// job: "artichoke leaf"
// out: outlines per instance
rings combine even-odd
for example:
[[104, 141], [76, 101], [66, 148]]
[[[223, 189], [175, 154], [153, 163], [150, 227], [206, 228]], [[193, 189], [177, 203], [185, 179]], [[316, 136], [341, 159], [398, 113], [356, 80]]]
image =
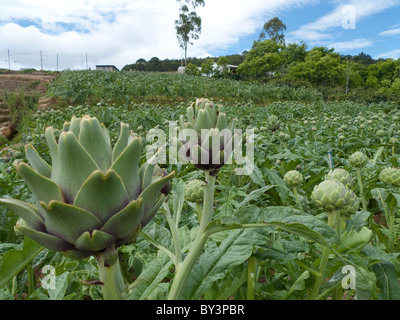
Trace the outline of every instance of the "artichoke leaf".
[[98, 218], [103, 224], [109, 220], [111, 216], [123, 209], [129, 202], [129, 197], [121, 178], [114, 170], [110, 169], [104, 174], [101, 170], [97, 170], [92, 173], [82, 185], [76, 196], [74, 203], [75, 206], [86, 210], [90, 212]]
[[45, 231], [44, 222], [38, 210], [32, 205], [23, 201], [15, 199], [10, 199], [0, 198], [0, 203], [8, 208], [15, 213], [21, 218], [33, 229], [40, 231]]
[[139, 162], [141, 151], [141, 138], [135, 137], [129, 145], [121, 152], [119, 154], [112, 166], [111, 169], [116, 171], [116, 172], [122, 179], [122, 180], [130, 199], [136, 199], [141, 191], [141, 185], [139, 175]]
[[59, 238], [53, 235], [43, 232], [32, 229], [26, 226], [20, 226], [16, 228], [21, 232], [21, 233], [35, 241], [39, 244], [48, 249], [54, 251], [64, 251], [73, 249], [73, 246], [72, 246], [66, 242]]
[[53, 164], [52, 176], [52, 180], [56, 182], [61, 188], [68, 203], [72, 203], [81, 186], [93, 171], [98, 170], [99, 168], [96, 163], [89, 154], [83, 147], [72, 132], [62, 132], [59, 139], [58, 157], [56, 163], [58, 165]]
[[81, 120], [81, 125], [78, 139], [80, 143], [86, 151], [90, 154], [91, 158], [95, 161], [100, 170], [104, 172], [109, 169], [111, 165], [112, 157], [112, 150], [109, 136], [106, 128], [95, 118], [91, 118], [85, 115]]
[[36, 150], [32, 145], [26, 145], [25, 150], [27, 158], [28, 159], [31, 166], [40, 174], [50, 179], [52, 167], [43, 159], [40, 156]]
[[77, 239], [83, 232], [101, 228], [102, 224], [96, 216], [90, 212], [76, 206], [56, 201], [51, 201], [48, 206], [43, 202], [39, 203], [44, 209], [45, 215], [44, 217], [46, 229], [48, 233], [58, 237], [67, 242], [73, 245]]
[[92, 252], [99, 251], [104, 249], [116, 241], [116, 239], [111, 235], [105, 232], [97, 230], [93, 230], [91, 233], [87, 231], [82, 234], [75, 242], [75, 247], [79, 250]]
[[137, 200], [133, 200], [124, 208], [119, 212], [112, 216], [103, 226], [100, 230], [114, 236], [117, 240], [125, 237], [140, 225], [141, 221], [143, 217], [139, 210], [139, 209], [142, 204], [142, 199], [140, 198]]
[[128, 141], [130, 133], [128, 124], [122, 123], [121, 121], [120, 128], [120, 134], [118, 139], [114, 146], [113, 150], [112, 159], [113, 164], [119, 156], [124, 150], [128, 145]]
[[15, 162], [14, 164], [17, 171], [27, 183], [37, 203], [43, 202], [48, 203], [52, 200], [57, 200], [63, 202], [65, 201], [63, 193], [59, 186], [53, 181], [46, 177], [40, 174], [24, 162]]
[[207, 111], [208, 110], [202, 109], [200, 109], [198, 113], [198, 117], [197, 118], [194, 126], [197, 131], [200, 132], [201, 132], [202, 129], [209, 129], [215, 127], [215, 124]]
[[145, 213], [146, 214], [151, 211], [153, 207], [155, 202], [158, 197], [163, 186], [175, 176], [175, 172], [173, 170], [172, 172], [159, 180], [158, 180], [154, 182], [150, 185], [142, 192], [140, 196], [143, 200], [143, 204], [140, 209], [140, 211]]

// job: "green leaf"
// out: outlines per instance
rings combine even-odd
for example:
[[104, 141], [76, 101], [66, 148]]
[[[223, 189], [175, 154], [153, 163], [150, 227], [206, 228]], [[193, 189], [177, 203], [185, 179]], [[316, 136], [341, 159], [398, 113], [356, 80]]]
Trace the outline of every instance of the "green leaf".
[[254, 200], [258, 200], [262, 195], [270, 189], [276, 186], [272, 185], [269, 185], [253, 191], [245, 197], [242, 201], [238, 206], [238, 209], [242, 207], [246, 204]]
[[72, 132], [62, 132], [59, 138], [59, 144], [56, 158], [52, 162], [53, 167], [52, 172], [52, 180], [59, 185], [63, 192], [68, 203], [72, 203], [76, 195], [83, 184], [92, 172], [99, 169], [96, 163], [82, 146]]
[[356, 298], [359, 300], [369, 300], [371, 297], [375, 289], [375, 285], [376, 279], [375, 274], [364, 268], [354, 265], [354, 266], [356, 270]]
[[173, 218], [176, 226], [177, 228], [180, 220], [180, 217], [185, 199], [185, 182], [181, 179], [174, 179], [173, 183], [172, 192], [172, 198], [173, 214], [174, 212]]
[[101, 223], [99, 219], [90, 212], [75, 206], [52, 200], [48, 206], [42, 202], [41, 205], [44, 209], [45, 215], [46, 228], [47, 232], [60, 238], [73, 245], [78, 237], [85, 231], [101, 228]]
[[211, 287], [215, 281], [223, 279], [228, 271], [234, 267], [243, 264], [252, 254], [254, 243], [261, 243], [266, 241], [265, 236], [256, 231], [248, 229], [233, 231], [219, 246], [212, 242], [209, 243], [204, 253], [199, 258], [192, 271], [182, 294], [182, 299], [195, 300], [201, 298], [205, 291]]
[[131, 300], [143, 300], [147, 299], [152, 292], [156, 289], [169, 273], [173, 263], [165, 253], [158, 252], [157, 257], [145, 266], [142, 273], [138, 277], [129, 287], [127, 298]]
[[124, 208], [129, 202], [129, 198], [121, 178], [114, 170], [110, 169], [105, 174], [99, 170], [94, 171], [83, 184], [78, 192], [74, 201], [74, 206], [87, 210], [96, 216], [102, 223], [106, 223], [112, 216]]
[[20, 162], [16, 165], [16, 169], [18, 172], [27, 183], [32, 192], [35, 199], [38, 204], [43, 200], [46, 204], [53, 200], [57, 200], [63, 202], [64, 198], [63, 193], [59, 186], [53, 181], [46, 177], [41, 175], [24, 162]]
[[109, 136], [107, 130], [104, 125], [99, 122], [97, 118], [92, 118], [85, 116], [81, 120], [80, 126], [79, 139], [78, 139], [83, 148], [89, 153], [91, 157], [96, 163], [100, 170], [104, 172], [110, 168], [112, 159], [112, 150]]
[[93, 230], [92, 232], [85, 231], [75, 242], [75, 247], [79, 250], [91, 252], [99, 251], [104, 249], [116, 241], [116, 240], [113, 236], [108, 234], [108, 233], [97, 230]]
[[0, 260], [0, 288], [7, 284], [11, 279], [24, 269], [26, 265], [32, 261], [44, 248], [29, 238], [25, 237], [23, 243], [22, 250], [14, 249], [9, 251], [4, 254]]
[[26, 145], [25, 150], [27, 158], [32, 167], [40, 174], [48, 178], [50, 178], [52, 169], [50, 165], [44, 160], [43, 160], [32, 145]]
[[35, 207], [28, 203], [24, 202], [20, 200], [0, 198], [0, 203], [8, 208], [15, 213], [20, 217], [32, 228], [40, 231], [44, 231], [44, 222], [39, 212]]
[[118, 239], [126, 237], [127, 235], [138, 227], [141, 221], [142, 217], [139, 213], [139, 208], [142, 202], [140, 198], [138, 201], [133, 200], [124, 208], [119, 212], [112, 216], [104, 225], [100, 230], [108, 233]]
[[235, 215], [240, 223], [245, 224], [263, 223], [266, 226], [272, 226], [301, 236], [313, 241], [315, 241], [325, 246], [329, 246], [333, 243], [339, 243], [339, 238], [336, 232], [324, 221], [314, 216], [305, 214], [298, 210], [290, 207], [276, 206], [272, 206], [265, 208], [259, 208], [255, 206], [249, 206], [241, 209]]
[[[117, 147], [121, 147], [121, 144], [115, 147], [115, 156], [118, 154], [118, 157], [115, 158], [113, 163], [111, 169], [115, 170], [122, 179], [122, 180], [131, 200], [136, 199], [141, 191], [141, 182], [139, 176], [139, 162], [141, 151], [141, 138], [135, 137], [127, 146], [127, 147], [120, 151], [116, 149]], [[123, 139], [122, 137], [119, 139]]]
[[265, 175], [273, 186], [274, 184], [281, 200], [283, 205], [287, 205], [291, 204], [291, 201], [290, 190], [288, 189], [286, 184], [279, 174], [279, 173], [273, 170], [271, 170], [267, 168], [263, 168]]
[[309, 271], [305, 270], [296, 280], [292, 286], [289, 290], [286, 297], [287, 299], [294, 291], [299, 290], [304, 290], [305, 288], [305, 279], [306, 281], [309, 277]]
[[400, 300], [400, 284], [395, 267], [391, 262], [387, 261], [383, 261], [373, 265], [371, 267], [376, 276], [377, 284], [380, 290], [379, 299], [384, 300]]
[[346, 231], [341, 234], [341, 240], [340, 244], [337, 249], [338, 252], [342, 252], [348, 250], [358, 250], [368, 243], [374, 233], [371, 230], [364, 226], [360, 231], [350, 230], [351, 231]]

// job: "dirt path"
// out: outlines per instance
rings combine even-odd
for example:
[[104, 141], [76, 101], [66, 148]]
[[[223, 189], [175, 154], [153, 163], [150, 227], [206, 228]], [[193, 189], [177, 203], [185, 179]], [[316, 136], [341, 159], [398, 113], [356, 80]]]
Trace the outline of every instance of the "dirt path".
[[7, 102], [6, 96], [11, 93], [19, 93], [25, 95], [39, 96], [38, 109], [46, 108], [48, 100], [45, 96], [49, 84], [58, 77], [58, 73], [50, 74], [42, 72], [23, 73], [10, 71], [6, 73], [0, 74], [0, 133], [8, 139], [12, 139], [16, 132], [19, 123], [12, 123], [11, 112]]

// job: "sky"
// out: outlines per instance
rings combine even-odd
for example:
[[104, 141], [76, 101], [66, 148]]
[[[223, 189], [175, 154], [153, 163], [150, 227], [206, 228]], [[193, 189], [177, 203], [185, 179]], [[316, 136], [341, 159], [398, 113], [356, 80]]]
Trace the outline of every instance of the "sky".
[[[141, 58], [148, 60], [155, 56], [161, 59], [179, 59], [183, 57], [183, 51], [179, 46], [174, 23], [179, 13], [179, 3], [175, 0], [6, 0], [0, 0], [0, 68], [10, 68], [14, 70], [29, 68], [52, 70], [79, 69], [93, 68], [97, 65], [112, 64], [121, 70], [125, 65], [134, 63]], [[363, 52], [374, 58], [400, 58], [400, 0], [334, 0], [328, 1], [308, 0], [205, 0], [205, 6], [195, 10], [202, 20], [202, 31], [198, 40], [193, 41], [188, 50], [188, 57], [216, 57], [240, 53], [250, 50], [254, 41], [258, 39], [264, 23], [277, 16], [287, 27], [284, 33], [286, 43], [297, 43], [304, 42], [309, 50], [316, 46], [328, 47], [343, 55], [356, 55]]]

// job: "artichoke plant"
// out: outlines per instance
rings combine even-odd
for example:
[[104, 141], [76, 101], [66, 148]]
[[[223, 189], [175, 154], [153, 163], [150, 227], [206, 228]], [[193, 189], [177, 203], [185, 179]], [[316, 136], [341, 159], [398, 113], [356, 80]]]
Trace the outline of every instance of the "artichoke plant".
[[49, 148], [52, 165], [43, 160], [32, 145], [26, 145], [26, 154], [30, 165], [20, 161], [14, 163], [15, 168], [31, 189], [36, 205], [17, 200], [2, 198], [0, 203], [13, 211], [25, 221], [17, 226], [19, 231], [50, 250], [63, 252], [67, 256], [79, 259], [94, 255], [100, 260], [105, 252], [115, 258], [116, 247], [133, 241], [138, 233], [154, 216], [164, 200], [170, 181], [174, 176], [174, 172], [167, 175], [163, 170], [156, 170], [156, 165], [146, 162], [141, 167], [139, 163], [142, 144], [141, 138], [130, 132], [127, 124], [122, 123], [119, 138], [112, 148], [107, 128], [96, 119], [86, 115], [81, 118], [73, 117], [70, 122], [65, 123], [57, 143], [53, 127], [46, 128], [46, 138]]
[[384, 183], [388, 184], [395, 187], [399, 187], [400, 185], [400, 169], [391, 167], [390, 168], [386, 168], [381, 171], [380, 176], [380, 180]]
[[183, 134], [183, 141], [180, 141], [180, 150], [185, 150], [181, 155], [190, 162], [198, 169], [207, 170], [217, 173], [222, 166], [227, 162], [232, 154], [234, 138], [233, 131], [233, 121], [229, 126], [228, 123], [226, 113], [221, 105], [216, 106], [209, 99], [199, 98], [189, 106], [186, 113], [187, 121], [185, 121], [184, 115], [180, 115], [180, 124], [182, 129], [189, 129], [189, 135], [191, 139], [187, 139], [186, 133]]

